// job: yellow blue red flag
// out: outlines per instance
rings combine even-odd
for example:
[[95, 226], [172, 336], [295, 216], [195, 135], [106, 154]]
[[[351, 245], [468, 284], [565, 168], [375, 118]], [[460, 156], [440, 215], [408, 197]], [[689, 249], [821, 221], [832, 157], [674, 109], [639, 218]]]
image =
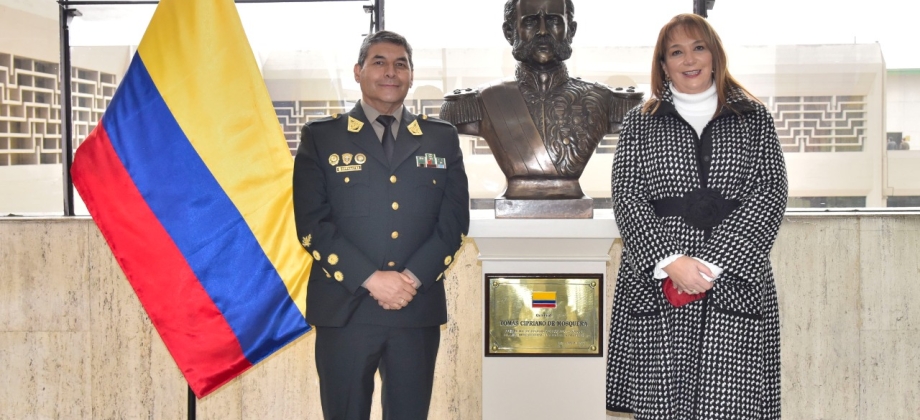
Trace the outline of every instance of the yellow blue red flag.
[[292, 198], [293, 161], [243, 28], [233, 0], [161, 0], [124, 78], [98, 126], [77, 150], [72, 169], [74, 184], [153, 323], [196, 395], [203, 397], [310, 329], [304, 318], [307, 281], [312, 260], [296, 240]]

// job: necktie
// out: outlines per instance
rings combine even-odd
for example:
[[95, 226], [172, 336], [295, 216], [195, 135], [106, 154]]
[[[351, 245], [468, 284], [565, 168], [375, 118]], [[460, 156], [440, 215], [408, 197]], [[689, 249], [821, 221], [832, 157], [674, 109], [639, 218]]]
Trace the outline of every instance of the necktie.
[[395, 117], [388, 115], [379, 115], [376, 120], [384, 126], [384, 132], [382, 138], [382, 145], [386, 156], [388, 160], [392, 160], [393, 153], [395, 146], [395, 138], [392, 133], [391, 128], [391, 124], [395, 121]]

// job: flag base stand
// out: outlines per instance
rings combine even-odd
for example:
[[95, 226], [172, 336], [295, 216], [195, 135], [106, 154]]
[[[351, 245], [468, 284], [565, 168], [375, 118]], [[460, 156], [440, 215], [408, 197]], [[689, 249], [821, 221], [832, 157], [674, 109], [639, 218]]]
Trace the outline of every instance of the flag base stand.
[[[564, 354], [494, 354], [495, 347], [490, 346], [490, 320], [490, 290], [484, 290], [483, 299], [482, 419], [487, 420], [510, 419], [606, 419], [606, 358], [609, 311], [604, 287], [600, 287], [600, 347], [594, 356]], [[495, 219], [491, 211], [473, 211], [469, 236], [475, 239], [482, 267], [483, 284], [496, 274], [537, 275], [594, 274], [600, 276], [602, 285], [606, 285], [606, 275], [612, 243], [619, 235], [610, 210], [599, 210], [592, 219]], [[494, 318], [513, 324], [519, 312], [508, 311]], [[527, 295], [527, 312], [531, 304]]]

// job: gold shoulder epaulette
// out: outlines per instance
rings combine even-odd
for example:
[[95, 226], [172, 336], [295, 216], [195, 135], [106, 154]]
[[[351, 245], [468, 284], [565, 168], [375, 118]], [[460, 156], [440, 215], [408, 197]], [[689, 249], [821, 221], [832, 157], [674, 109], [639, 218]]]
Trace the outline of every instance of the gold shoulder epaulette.
[[434, 123], [446, 125], [451, 126], [451, 123], [440, 118], [437, 118], [429, 116], [425, 114], [420, 114], [419, 117], [417, 121], [421, 121], [430, 123]]
[[323, 117], [318, 119], [312, 120], [307, 122], [308, 125], [313, 124], [321, 123], [331, 121], [333, 121], [338, 119], [342, 116], [339, 114], [334, 114], [332, 115]]

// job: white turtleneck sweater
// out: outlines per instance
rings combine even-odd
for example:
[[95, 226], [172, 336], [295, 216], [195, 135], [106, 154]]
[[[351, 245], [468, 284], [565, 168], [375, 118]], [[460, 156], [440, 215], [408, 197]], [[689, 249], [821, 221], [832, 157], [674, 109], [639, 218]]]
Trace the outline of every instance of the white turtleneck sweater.
[[700, 93], [694, 94], [687, 94], [679, 92], [672, 86], [671, 92], [674, 105], [676, 109], [683, 119], [687, 121], [695, 130], [700, 138], [702, 135], [702, 131], [715, 114], [718, 103], [718, 98], [714, 82], [708, 89]]

